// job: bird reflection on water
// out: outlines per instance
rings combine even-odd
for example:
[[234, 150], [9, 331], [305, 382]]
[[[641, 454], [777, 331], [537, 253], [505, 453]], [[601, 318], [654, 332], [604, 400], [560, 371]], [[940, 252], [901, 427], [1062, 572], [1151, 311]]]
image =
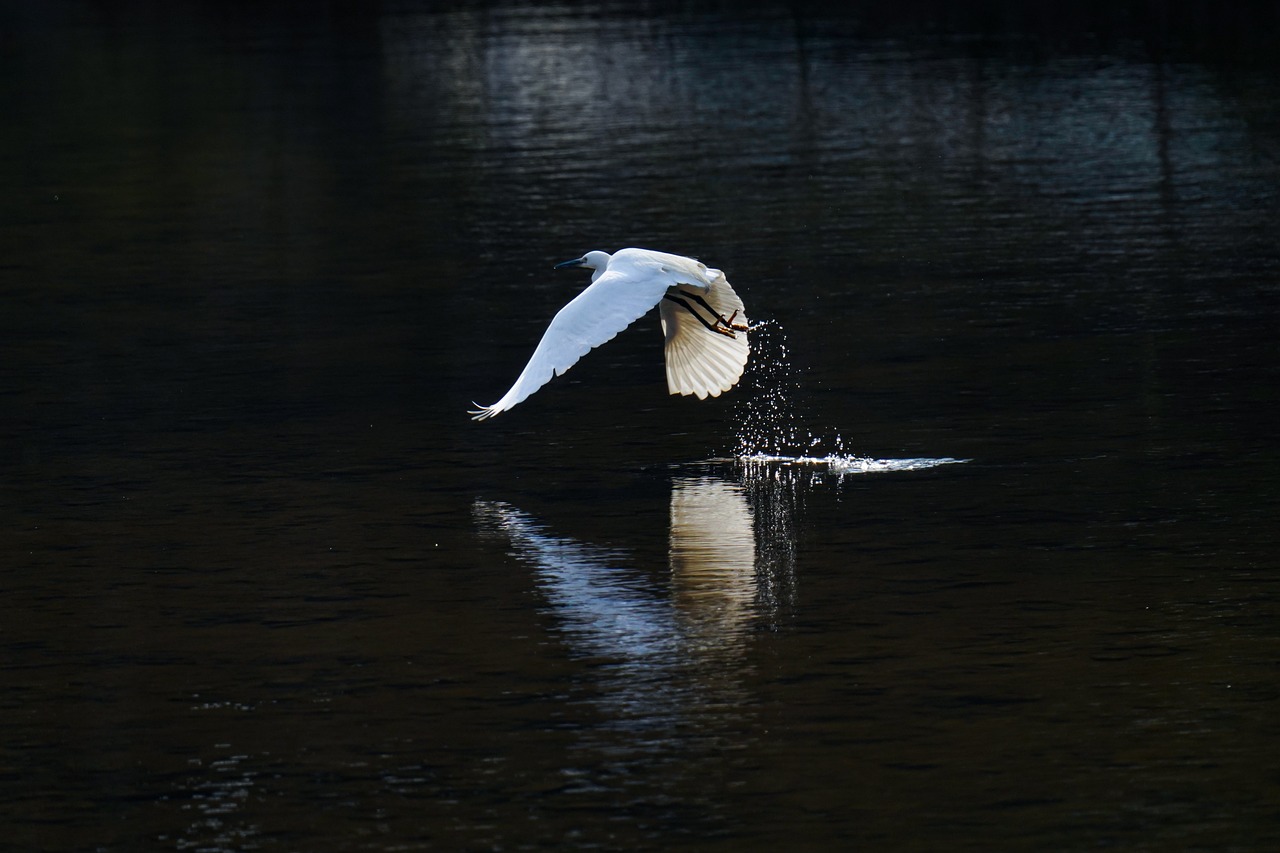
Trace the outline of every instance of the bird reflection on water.
[[629, 553], [556, 535], [542, 521], [507, 503], [476, 500], [473, 511], [482, 535], [508, 540], [512, 555], [535, 568], [538, 584], [574, 657], [600, 661], [599, 701], [616, 725], [662, 739], [668, 726], [697, 717], [705, 733], [716, 736], [707, 715], [735, 714], [745, 704], [746, 646], [755, 630], [767, 629], [794, 589], [794, 520], [776, 494], [786, 486], [771, 479], [762, 491], [713, 476], [678, 476], [671, 481], [668, 565], [663, 573], [650, 572]]
[[[667, 726], [713, 708], [724, 709], [746, 704], [747, 646], [753, 634], [776, 626], [796, 600], [797, 526], [807, 491], [822, 481], [851, 474], [915, 470], [961, 460], [759, 457], [705, 463], [697, 473], [677, 475], [671, 480], [667, 564], [660, 572], [642, 564], [635, 551], [598, 545], [554, 533], [548, 523], [508, 503], [476, 499], [472, 511], [481, 536], [507, 541], [511, 555], [535, 568], [538, 586], [573, 657], [597, 662], [599, 701], [616, 723], [633, 730]], [[728, 462], [728, 479], [716, 472]]]

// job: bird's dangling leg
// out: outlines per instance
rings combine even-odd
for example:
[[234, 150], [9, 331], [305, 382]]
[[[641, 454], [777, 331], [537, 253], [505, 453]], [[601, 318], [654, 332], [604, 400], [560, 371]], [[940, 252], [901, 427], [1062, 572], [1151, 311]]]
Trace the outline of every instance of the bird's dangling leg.
[[733, 321], [738, 312], [736, 309], [729, 319], [727, 319], [717, 311], [704, 299], [699, 294], [686, 294], [705, 308], [716, 318], [717, 327], [723, 327], [723, 329], [717, 328], [716, 331], [729, 332], [732, 330], [743, 331], [749, 331], [748, 326], [741, 324], [734, 324]]
[[684, 307], [709, 330], [733, 338], [737, 338], [728, 324], [723, 328], [718, 324], [724, 321], [701, 297], [691, 294], [687, 294], [706, 307], [716, 318], [717, 322], [713, 323], [707, 320], [701, 315], [687, 302], [683, 299], [668, 293], [662, 297]]

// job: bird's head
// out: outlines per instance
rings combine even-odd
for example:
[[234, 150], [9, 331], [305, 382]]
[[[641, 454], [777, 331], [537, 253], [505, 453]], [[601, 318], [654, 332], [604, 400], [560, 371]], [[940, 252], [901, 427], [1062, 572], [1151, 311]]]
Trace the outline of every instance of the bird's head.
[[597, 271], [605, 269], [608, 265], [611, 258], [611, 254], [601, 251], [591, 251], [582, 257], [566, 261], [555, 265], [555, 269], [578, 267]]

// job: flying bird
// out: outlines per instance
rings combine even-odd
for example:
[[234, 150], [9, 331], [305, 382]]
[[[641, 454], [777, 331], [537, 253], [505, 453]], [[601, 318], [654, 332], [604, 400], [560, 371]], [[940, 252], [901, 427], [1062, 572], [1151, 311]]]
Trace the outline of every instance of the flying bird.
[[553, 378], [563, 374], [590, 350], [608, 341], [658, 304], [665, 341], [665, 362], [669, 393], [712, 398], [733, 387], [741, 377], [749, 356], [748, 323], [742, 302], [721, 270], [710, 268], [692, 258], [637, 248], [624, 248], [612, 254], [594, 250], [579, 258], [556, 264], [556, 268], [580, 267], [593, 270], [592, 283], [555, 315], [529, 361], [511, 389], [494, 404], [469, 411], [474, 420], [486, 420], [519, 404]]

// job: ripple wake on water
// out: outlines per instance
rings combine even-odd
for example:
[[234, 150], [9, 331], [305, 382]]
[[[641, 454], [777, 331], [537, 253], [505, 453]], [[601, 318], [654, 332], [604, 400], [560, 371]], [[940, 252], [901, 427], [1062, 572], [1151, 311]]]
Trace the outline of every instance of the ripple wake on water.
[[[971, 461], [952, 457], [880, 459], [848, 453], [838, 432], [831, 441], [815, 434], [801, 423], [796, 402], [799, 386], [796, 369], [792, 365], [785, 333], [776, 320], [765, 320], [753, 327], [753, 347], [758, 354], [743, 386], [748, 393], [736, 412], [736, 445], [730, 457], [750, 474], [758, 475], [774, 468], [794, 468], [839, 475], [915, 471]], [[823, 446], [834, 446], [832, 451], [824, 453]]]
[[831, 455], [821, 457], [774, 455], [762, 453], [738, 456], [736, 461], [747, 467], [755, 466], [766, 467], [770, 465], [795, 466], [809, 466], [815, 468], [825, 468], [828, 472], [838, 474], [857, 474], [923, 470], [949, 464], [961, 464], [971, 460], [948, 457], [925, 458], [877, 459], [866, 457]]

